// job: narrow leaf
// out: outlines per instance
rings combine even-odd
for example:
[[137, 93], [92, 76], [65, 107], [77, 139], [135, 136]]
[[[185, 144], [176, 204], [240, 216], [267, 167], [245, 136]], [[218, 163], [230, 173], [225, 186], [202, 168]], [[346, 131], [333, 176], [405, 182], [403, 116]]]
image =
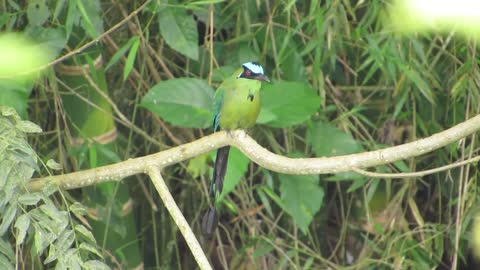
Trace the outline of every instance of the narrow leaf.
[[30, 226], [30, 220], [31, 222], [30, 215], [26, 214], [22, 214], [22, 215], [18, 217], [16, 221], [14, 226], [17, 230], [16, 237], [16, 245], [18, 246], [22, 244], [23, 244], [27, 231]]
[[135, 41], [138, 40], [138, 36], [134, 36], [131, 38], [119, 49], [117, 51], [112, 57], [107, 64], [105, 68], [106, 71], [110, 69], [110, 67], [111, 67], [118, 62], [121, 58], [130, 48]]
[[123, 80], [125, 81], [130, 73], [133, 67], [136, 57], [137, 53], [140, 43], [140, 41], [138, 37], [134, 37], [133, 43], [128, 55], [123, 71]]

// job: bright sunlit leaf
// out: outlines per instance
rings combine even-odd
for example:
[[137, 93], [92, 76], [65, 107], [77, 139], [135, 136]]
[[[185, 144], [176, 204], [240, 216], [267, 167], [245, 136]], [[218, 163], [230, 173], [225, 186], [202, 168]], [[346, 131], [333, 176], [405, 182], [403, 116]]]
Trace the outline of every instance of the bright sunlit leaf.
[[447, 0], [398, 0], [391, 6], [389, 19], [396, 30], [404, 31], [408, 32], [413, 31], [428, 31], [428, 30], [449, 32], [453, 31], [462, 33], [468, 36], [480, 37], [480, 10], [480, 1], [462, 0], [455, 1]]
[[31, 42], [21, 34], [13, 33], [9, 33], [7, 34], [0, 34], [0, 60], [0, 77], [14, 78], [21, 75], [27, 75], [36, 71], [42, 66], [48, 63], [48, 53], [44, 48], [42, 49], [37, 45]]

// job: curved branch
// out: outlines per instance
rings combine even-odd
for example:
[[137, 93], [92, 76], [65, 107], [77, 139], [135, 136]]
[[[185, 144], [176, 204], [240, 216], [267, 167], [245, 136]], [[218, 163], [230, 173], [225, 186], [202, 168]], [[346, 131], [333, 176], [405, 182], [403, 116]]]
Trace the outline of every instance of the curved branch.
[[337, 173], [386, 164], [392, 162], [417, 156], [427, 153], [452, 143], [480, 130], [480, 115], [474, 117], [451, 128], [423, 139], [401, 145], [373, 151], [342, 156], [317, 158], [290, 158], [275, 154], [262, 147], [242, 130], [227, 132], [218, 132], [195, 141], [154, 154], [125, 161], [111, 165], [74, 173], [55, 176], [51, 176], [35, 179], [27, 185], [30, 190], [38, 190], [42, 188], [46, 181], [54, 181], [61, 189], [70, 189], [82, 187], [107, 181], [119, 180], [125, 177], [140, 173], [145, 173], [151, 165], [162, 168], [208, 152], [226, 145], [233, 145], [239, 149], [254, 162], [267, 169], [280, 173], [304, 175], [315, 174]]
[[189, 225], [168, 189], [167, 185], [166, 185], [160, 172], [160, 169], [152, 165], [147, 172], [152, 180], [152, 181], [164, 204], [183, 236], [200, 268], [201, 269], [211, 270], [212, 268], [209, 263], [207, 258], [193, 232]]

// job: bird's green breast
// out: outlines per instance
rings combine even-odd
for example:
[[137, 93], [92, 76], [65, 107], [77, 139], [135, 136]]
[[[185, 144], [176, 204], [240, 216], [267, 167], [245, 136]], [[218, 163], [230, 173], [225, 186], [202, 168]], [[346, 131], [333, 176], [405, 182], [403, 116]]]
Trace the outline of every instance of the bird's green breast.
[[226, 82], [224, 86], [223, 103], [220, 112], [219, 124], [221, 128], [226, 129], [248, 128], [253, 126], [256, 122], [260, 109], [260, 97], [259, 92], [261, 85], [261, 81], [241, 78], [232, 78]]

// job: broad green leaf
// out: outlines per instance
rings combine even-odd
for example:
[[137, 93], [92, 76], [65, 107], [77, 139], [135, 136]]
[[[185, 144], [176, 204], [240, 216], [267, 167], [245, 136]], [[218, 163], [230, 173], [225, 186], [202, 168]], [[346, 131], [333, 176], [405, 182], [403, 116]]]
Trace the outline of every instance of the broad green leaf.
[[28, 21], [30, 25], [35, 25], [39, 26], [41, 25], [49, 18], [50, 14], [49, 10], [45, 2], [45, 0], [32, 0], [28, 1], [27, 11], [27, 15]]
[[224, 182], [224, 185], [221, 197], [222, 198], [227, 194], [235, 189], [236, 185], [242, 180], [248, 168], [249, 160], [242, 152], [235, 148], [230, 149], [228, 164]]
[[205, 81], [192, 78], [182, 78], [180, 79], [174, 79], [161, 82], [154, 86], [144, 97], [141, 102], [141, 106], [158, 115], [167, 121], [177, 126], [197, 128], [205, 128], [211, 125], [213, 117], [211, 109], [213, 100], [213, 90]]
[[198, 36], [197, 27], [192, 15], [188, 15], [186, 10], [177, 8], [165, 8], [158, 13], [158, 20], [161, 34], [167, 44], [175, 50], [188, 57], [194, 60], [198, 60], [199, 53], [198, 44]]
[[282, 78], [286, 80], [293, 81], [303, 82], [307, 82], [307, 78], [305, 73], [304, 66], [302, 58], [298, 52], [294, 51], [293, 47], [284, 61], [283, 61], [281, 65], [281, 69], [284, 75]]
[[263, 84], [261, 91], [261, 98], [262, 108], [257, 123], [264, 124], [274, 127], [286, 127], [302, 123], [319, 109], [321, 100], [320, 98], [311, 87], [304, 83], [296, 82], [276, 82], [269, 84]]
[[308, 141], [317, 157], [324, 157], [344, 155], [360, 152], [363, 150], [362, 146], [349, 134], [339, 129], [333, 125], [327, 122], [321, 121], [315, 121], [308, 129]]
[[290, 175], [279, 174], [281, 198], [283, 203], [284, 209], [289, 215], [293, 217], [294, 221], [299, 227], [303, 233], [306, 233], [309, 225], [313, 219], [314, 215], [319, 211], [323, 203], [324, 191], [322, 187], [318, 185], [319, 177], [312, 175], [308, 176]]

